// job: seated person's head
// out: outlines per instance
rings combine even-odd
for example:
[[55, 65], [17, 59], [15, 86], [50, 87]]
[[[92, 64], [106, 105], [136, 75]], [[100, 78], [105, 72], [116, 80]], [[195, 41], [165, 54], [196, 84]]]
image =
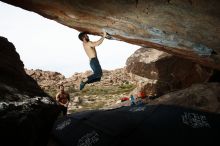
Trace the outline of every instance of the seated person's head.
[[64, 92], [64, 86], [63, 85], [59, 85], [59, 90], [62, 92]]

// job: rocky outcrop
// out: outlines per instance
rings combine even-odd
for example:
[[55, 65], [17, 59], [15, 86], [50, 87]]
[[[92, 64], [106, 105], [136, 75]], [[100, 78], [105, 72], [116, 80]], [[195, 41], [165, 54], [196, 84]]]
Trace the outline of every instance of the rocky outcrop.
[[202, 110], [216, 113], [220, 113], [220, 84], [218, 83], [206, 83], [204, 84], [197, 84], [193, 85], [190, 87], [180, 91], [172, 92], [154, 100], [149, 103], [152, 104], [157, 104], [174, 105], [181, 106], [189, 108], [193, 108]]
[[141, 79], [144, 85], [142, 85], [148, 96], [153, 94], [154, 95], [162, 95], [169, 92], [185, 88], [191, 86], [192, 84], [205, 82], [209, 80], [213, 73], [213, 70], [208, 68], [192, 62], [188, 60], [184, 59], [168, 54], [167, 53], [150, 48], [142, 48], [138, 50], [128, 58], [126, 63], [127, 67], [126, 66], [127, 71], [131, 73], [148, 79]]
[[[59, 84], [63, 84], [67, 90], [70, 88], [79, 89], [79, 87], [78, 87], [82, 79], [83, 79], [92, 74], [92, 71], [86, 71], [83, 73], [76, 73], [71, 76], [72, 77], [66, 78], [61, 74], [57, 72], [46, 71], [40, 70], [39, 69], [35, 70], [32, 69], [30, 70], [27, 69], [25, 70], [27, 74], [37, 81], [37, 82], [43, 90], [51, 90], [58, 89]], [[103, 75], [100, 82], [98, 82], [91, 84], [86, 85], [89, 86], [94, 86], [94, 84], [97, 86], [101, 87], [104, 86], [108, 86], [121, 85], [127, 83], [132, 83], [136, 81], [132, 80], [130, 74], [127, 73], [124, 67], [120, 69], [118, 69], [109, 71], [107, 70], [103, 70]]]
[[35, 70], [31, 69], [32, 70], [25, 69], [25, 72], [35, 80], [43, 90], [47, 90], [48, 89], [52, 87], [50, 86], [55, 86], [55, 87], [57, 86], [58, 87], [60, 81], [64, 80], [65, 78], [65, 76], [57, 72], [45, 71], [43, 71], [39, 69]]
[[47, 18], [52, 19], [60, 23], [78, 30], [100, 35], [103, 29], [110, 35], [109, 38], [123, 41], [141, 46], [150, 47], [170, 53], [183, 58], [189, 59], [203, 65], [220, 70], [220, 51], [219, 44], [220, 36], [218, 35], [220, 32], [220, 0], [214, 0], [210, 1], [204, 0], [144, 0], [101, 0], [97, 1], [93, 0], [88, 1], [82, 0], [76, 0], [72, 1], [66, 0], [49, 0], [39, 1], [23, 0], [19, 1], [15, 0], [0, 0], [2, 1], [25, 9], [31, 11], [33, 11]]
[[0, 135], [2, 144], [9, 145], [37, 146], [42, 146], [46, 144], [48, 139], [49, 133], [54, 121], [57, 117], [60, 111], [60, 109], [51, 97], [50, 97], [38, 86], [36, 81], [30, 77], [25, 73], [24, 66], [19, 56], [16, 52], [14, 45], [7, 40], [6, 38], [0, 37], [0, 101], [0, 127], [1, 131]]

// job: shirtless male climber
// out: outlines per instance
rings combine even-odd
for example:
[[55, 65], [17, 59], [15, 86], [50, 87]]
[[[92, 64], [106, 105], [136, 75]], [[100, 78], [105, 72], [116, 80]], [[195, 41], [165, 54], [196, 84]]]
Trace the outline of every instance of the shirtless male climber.
[[99, 59], [98, 61], [96, 50], [95, 47], [100, 45], [103, 41], [106, 36], [106, 32], [104, 31], [103, 30], [103, 34], [102, 38], [95, 42], [91, 42], [86, 32], [81, 32], [78, 37], [83, 42], [83, 46], [86, 53], [90, 60], [90, 66], [93, 71], [93, 74], [89, 76], [83, 80], [81, 81], [80, 86], [80, 90], [82, 90], [85, 86], [87, 84], [95, 82], [100, 81], [102, 76], [102, 69], [99, 63]]

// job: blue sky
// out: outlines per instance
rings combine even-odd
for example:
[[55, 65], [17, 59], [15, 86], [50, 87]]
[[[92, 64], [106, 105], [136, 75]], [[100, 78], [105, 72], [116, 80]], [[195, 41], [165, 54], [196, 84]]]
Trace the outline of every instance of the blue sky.
[[[83, 48], [82, 43], [78, 38], [79, 32], [73, 29], [66, 26], [60, 24], [52, 20], [47, 19], [35, 13], [24, 10], [20, 8], [16, 7], [0, 2], [0, 36], [5, 37], [16, 46], [16, 50], [19, 54], [26, 68], [31, 69], [40, 69], [48, 71], [54, 71], [59, 72], [68, 77], [72, 75], [76, 72], [83, 72], [87, 70], [91, 70], [89, 64], [89, 60], [85, 53]], [[118, 41], [109, 40], [105, 39], [103, 43], [96, 48], [99, 60], [101, 65], [103, 69], [112, 70], [118, 68], [124, 67], [127, 58], [136, 50], [141, 47]], [[90, 36], [90, 40], [95, 41], [99, 39], [99, 36]]]

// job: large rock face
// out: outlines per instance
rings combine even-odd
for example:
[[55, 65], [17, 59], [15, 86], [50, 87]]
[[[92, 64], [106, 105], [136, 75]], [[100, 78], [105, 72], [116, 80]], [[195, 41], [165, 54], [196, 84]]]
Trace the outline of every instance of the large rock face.
[[98, 0], [76, 0], [72, 1], [68, 0], [46, 0], [42, 1], [36, 0], [0, 0], [10, 4], [21, 7], [27, 10], [33, 11], [47, 18], [51, 19], [80, 31], [86, 31], [91, 33], [100, 35], [103, 29], [109, 34], [111, 35], [111, 38], [142, 46], [155, 48], [181, 57], [189, 59], [201, 64], [220, 70], [220, 55], [219, 57], [220, 49], [219, 45], [220, 35], [219, 37], [220, 29], [220, 0], [214, 0], [210, 1], [204, 0]]
[[14, 45], [7, 40], [6, 38], [0, 37], [0, 101], [0, 127], [1, 131], [0, 135], [1, 139], [1, 143], [7, 145], [15, 145], [12, 143], [16, 143], [16, 145], [31, 146], [44, 146], [47, 142], [51, 127], [54, 121], [57, 117], [60, 111], [60, 109], [54, 100], [45, 93], [41, 89], [34, 80], [25, 73], [24, 66], [20, 59], [19, 55], [16, 53]]
[[[213, 73], [213, 70], [192, 62], [191, 61], [174, 56], [167, 53], [150, 48], [142, 48], [138, 50], [128, 58], [126, 63], [127, 67], [126, 66], [127, 71], [134, 74], [150, 80], [144, 82], [143, 87], [146, 91], [147, 95], [153, 94], [154, 95], [160, 95], [176, 90], [185, 88], [191, 86], [192, 84], [205, 82], [209, 80]], [[140, 79], [143, 80], [145, 79]]]

